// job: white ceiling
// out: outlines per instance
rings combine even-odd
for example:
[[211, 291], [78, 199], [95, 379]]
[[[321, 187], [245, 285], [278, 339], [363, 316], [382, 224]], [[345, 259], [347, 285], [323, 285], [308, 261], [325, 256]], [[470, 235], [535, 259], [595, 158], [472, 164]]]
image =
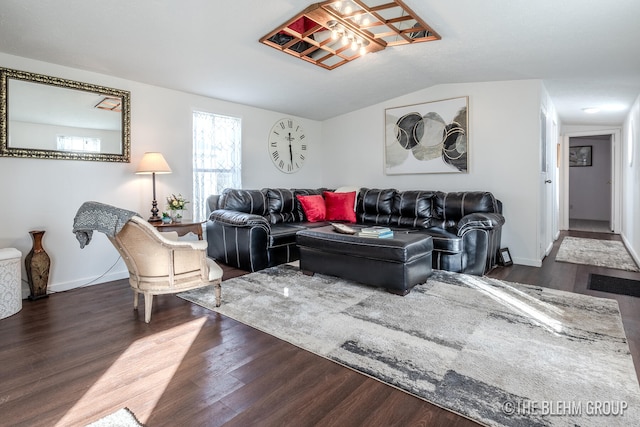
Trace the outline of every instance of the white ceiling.
[[[640, 92], [640, 0], [405, 0], [406, 4], [442, 36], [440, 41], [388, 48], [378, 54], [371, 54], [329, 72], [259, 43], [258, 39], [307, 7], [314, 0], [135, 0], [67, 0], [63, 2], [35, 0], [0, 0], [0, 52], [82, 69], [318, 120], [322, 120], [438, 84], [484, 81], [543, 79], [564, 124], [621, 124], [628, 109]], [[618, 104], [623, 110], [586, 115], [581, 108]]]

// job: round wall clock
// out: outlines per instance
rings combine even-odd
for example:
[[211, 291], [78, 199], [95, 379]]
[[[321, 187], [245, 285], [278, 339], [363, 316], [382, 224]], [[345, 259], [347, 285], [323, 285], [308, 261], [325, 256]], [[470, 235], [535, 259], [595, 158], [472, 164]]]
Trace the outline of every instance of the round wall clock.
[[303, 127], [294, 119], [288, 118], [283, 118], [275, 123], [270, 132], [268, 142], [271, 159], [276, 167], [284, 173], [295, 173], [303, 166], [307, 153], [307, 145], [305, 141], [305, 135]]

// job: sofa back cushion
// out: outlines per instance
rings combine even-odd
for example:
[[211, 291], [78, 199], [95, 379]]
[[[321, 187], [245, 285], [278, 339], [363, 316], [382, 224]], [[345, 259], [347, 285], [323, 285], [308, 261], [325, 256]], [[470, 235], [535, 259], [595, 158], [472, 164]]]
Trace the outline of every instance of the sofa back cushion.
[[394, 205], [394, 198], [397, 191], [394, 189], [377, 189], [361, 188], [357, 197], [356, 210], [356, 214], [358, 222], [367, 223], [374, 223], [382, 225], [386, 225], [390, 223]]
[[265, 190], [267, 195], [268, 203], [268, 212], [271, 224], [290, 222], [302, 221], [301, 209], [297, 209], [297, 202], [294, 191], [290, 189], [278, 188], [270, 188]]
[[434, 217], [442, 220], [446, 222], [455, 224], [463, 217], [468, 214], [480, 212], [483, 213], [499, 213], [498, 203], [492, 193], [488, 192], [473, 191], [471, 192], [462, 192], [438, 193], [436, 198], [434, 198], [433, 209]]
[[431, 220], [433, 216], [432, 211], [432, 206], [433, 200], [436, 196], [436, 192], [430, 191], [403, 191], [395, 193], [392, 219], [391, 224], [405, 227], [428, 228], [431, 224]]
[[404, 191], [395, 193], [394, 206], [394, 213], [405, 217], [428, 218], [432, 218], [432, 201], [436, 196], [436, 192], [430, 191]]
[[267, 201], [265, 193], [259, 190], [227, 189], [225, 189], [222, 193], [218, 201], [218, 208], [259, 215], [265, 215], [267, 211]]

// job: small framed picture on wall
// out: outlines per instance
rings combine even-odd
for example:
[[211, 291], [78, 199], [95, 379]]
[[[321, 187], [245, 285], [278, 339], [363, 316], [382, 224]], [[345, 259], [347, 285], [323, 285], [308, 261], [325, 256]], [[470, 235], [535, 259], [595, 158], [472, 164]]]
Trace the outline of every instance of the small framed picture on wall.
[[569, 167], [581, 167], [592, 166], [592, 146], [570, 146], [569, 149]]

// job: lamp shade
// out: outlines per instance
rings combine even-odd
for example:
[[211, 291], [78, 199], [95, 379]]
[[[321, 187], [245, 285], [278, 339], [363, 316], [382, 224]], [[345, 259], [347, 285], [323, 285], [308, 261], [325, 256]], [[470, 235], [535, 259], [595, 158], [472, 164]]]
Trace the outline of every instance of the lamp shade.
[[141, 160], [135, 173], [138, 174], [149, 174], [154, 173], [161, 174], [172, 173], [171, 169], [161, 153], [157, 152], [146, 152]]

